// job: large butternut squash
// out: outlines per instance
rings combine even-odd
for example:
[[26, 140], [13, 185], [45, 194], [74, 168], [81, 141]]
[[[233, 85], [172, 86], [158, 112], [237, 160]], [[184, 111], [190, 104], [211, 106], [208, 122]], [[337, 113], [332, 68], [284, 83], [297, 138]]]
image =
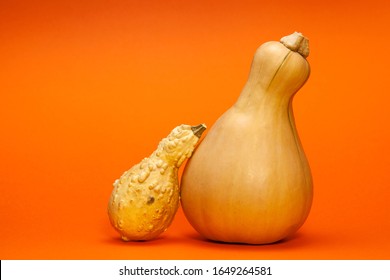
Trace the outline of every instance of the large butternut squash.
[[310, 74], [310, 68], [306, 58], [309, 54], [308, 39], [298, 32], [282, 38], [280, 42], [273, 41], [265, 43], [258, 48], [254, 56], [248, 80], [235, 104], [216, 121], [187, 163], [183, 173], [181, 184], [181, 201], [185, 215], [193, 227], [206, 238], [218, 241], [257, 244], [273, 243], [289, 236], [298, 230], [306, 220], [312, 204], [312, 179], [310, 169], [296, 130], [292, 108], [292, 100], [295, 93], [304, 85]]

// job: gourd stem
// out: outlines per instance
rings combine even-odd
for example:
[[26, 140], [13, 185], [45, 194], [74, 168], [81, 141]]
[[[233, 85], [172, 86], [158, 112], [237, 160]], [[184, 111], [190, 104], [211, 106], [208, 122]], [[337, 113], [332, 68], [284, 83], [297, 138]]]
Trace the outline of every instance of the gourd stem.
[[280, 42], [285, 46], [292, 51], [298, 52], [300, 54], [305, 58], [309, 55], [309, 40], [300, 33], [299, 32], [295, 32], [292, 34], [284, 37], [280, 39]]
[[206, 129], [206, 125], [202, 124], [200, 124], [196, 126], [192, 126], [191, 129], [196, 137], [200, 138], [202, 134], [205, 130]]

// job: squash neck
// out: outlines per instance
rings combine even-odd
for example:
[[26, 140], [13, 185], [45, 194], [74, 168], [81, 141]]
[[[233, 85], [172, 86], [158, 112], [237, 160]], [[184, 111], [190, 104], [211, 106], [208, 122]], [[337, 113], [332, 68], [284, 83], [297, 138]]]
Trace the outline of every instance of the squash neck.
[[196, 126], [190, 126], [182, 125], [176, 128], [165, 138], [161, 140], [155, 152], [150, 157], [156, 157], [166, 162], [175, 167], [179, 168], [184, 161], [186, 159], [190, 157], [199, 139], [206, 128], [205, 124], [201, 124]]
[[294, 94], [295, 93], [289, 94], [284, 93], [283, 95], [272, 92], [267, 92], [263, 90], [258, 88], [254, 88], [249, 82], [244, 88], [240, 96], [236, 102], [233, 107], [237, 110], [242, 112], [255, 114], [259, 114], [263, 117], [268, 117], [277, 116], [281, 114], [283, 115], [287, 113], [291, 109], [291, 105]]
[[237, 109], [249, 112], [252, 111], [281, 112], [285, 112], [290, 106], [291, 101], [295, 93], [304, 85], [310, 74], [310, 67], [305, 58], [308, 54], [308, 41], [297, 32], [292, 35], [282, 38], [281, 42], [276, 42], [272, 41], [264, 44], [257, 49], [253, 58], [248, 79], [235, 105]]

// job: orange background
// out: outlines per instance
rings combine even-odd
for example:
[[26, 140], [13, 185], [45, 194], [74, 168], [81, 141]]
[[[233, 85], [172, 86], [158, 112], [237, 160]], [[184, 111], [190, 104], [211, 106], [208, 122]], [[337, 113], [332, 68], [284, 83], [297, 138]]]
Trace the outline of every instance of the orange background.
[[[390, 259], [390, 131], [389, 120], [390, 6], [386, 0], [358, 1], [245, 1], [15, 1], [1, 0], [0, 5], [0, 158], [0, 259], [372, 259]], [[310, 216], [299, 232], [287, 241], [265, 246], [231, 245], [208, 242], [200, 237], [191, 227], [180, 210], [168, 231], [155, 241], [136, 243], [123, 243], [109, 224], [106, 209], [113, 181], [133, 165], [152, 152], [161, 138], [165, 137], [176, 125], [205, 123], [210, 127], [221, 114], [235, 102], [246, 80], [254, 50], [263, 43], [289, 34], [298, 30], [310, 39], [311, 53], [308, 59], [312, 69], [311, 78], [294, 99], [294, 110], [298, 130], [312, 169], [315, 191], [315, 198]]]

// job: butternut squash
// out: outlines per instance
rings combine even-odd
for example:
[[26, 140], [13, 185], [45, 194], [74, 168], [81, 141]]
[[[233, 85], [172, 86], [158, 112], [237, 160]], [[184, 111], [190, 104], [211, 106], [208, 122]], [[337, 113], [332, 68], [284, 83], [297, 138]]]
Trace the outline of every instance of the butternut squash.
[[306, 58], [309, 54], [308, 41], [301, 33], [296, 32], [277, 41], [266, 42], [256, 50], [252, 63], [248, 79], [236, 103], [230, 108], [216, 121], [185, 166], [181, 182], [181, 201], [184, 213], [191, 224], [199, 233], [208, 239], [225, 242], [260, 244], [272, 243], [290, 236], [302, 226], [308, 216], [312, 202], [312, 179], [309, 165], [296, 130], [292, 107], [293, 95], [304, 85], [310, 74], [310, 67]]
[[121, 237], [124, 241], [150, 240], [155, 238], [165, 231], [171, 223], [175, 215], [179, 205], [179, 193], [178, 170], [184, 161], [191, 156], [195, 146], [206, 126], [202, 124], [197, 126], [181, 125], [172, 130], [170, 134], [160, 142], [157, 149], [152, 153], [150, 157], [144, 159], [127, 171], [117, 180], [113, 184], [114, 188], [111, 194], [108, 206], [108, 211], [109, 219], [113, 227], [120, 233]]

